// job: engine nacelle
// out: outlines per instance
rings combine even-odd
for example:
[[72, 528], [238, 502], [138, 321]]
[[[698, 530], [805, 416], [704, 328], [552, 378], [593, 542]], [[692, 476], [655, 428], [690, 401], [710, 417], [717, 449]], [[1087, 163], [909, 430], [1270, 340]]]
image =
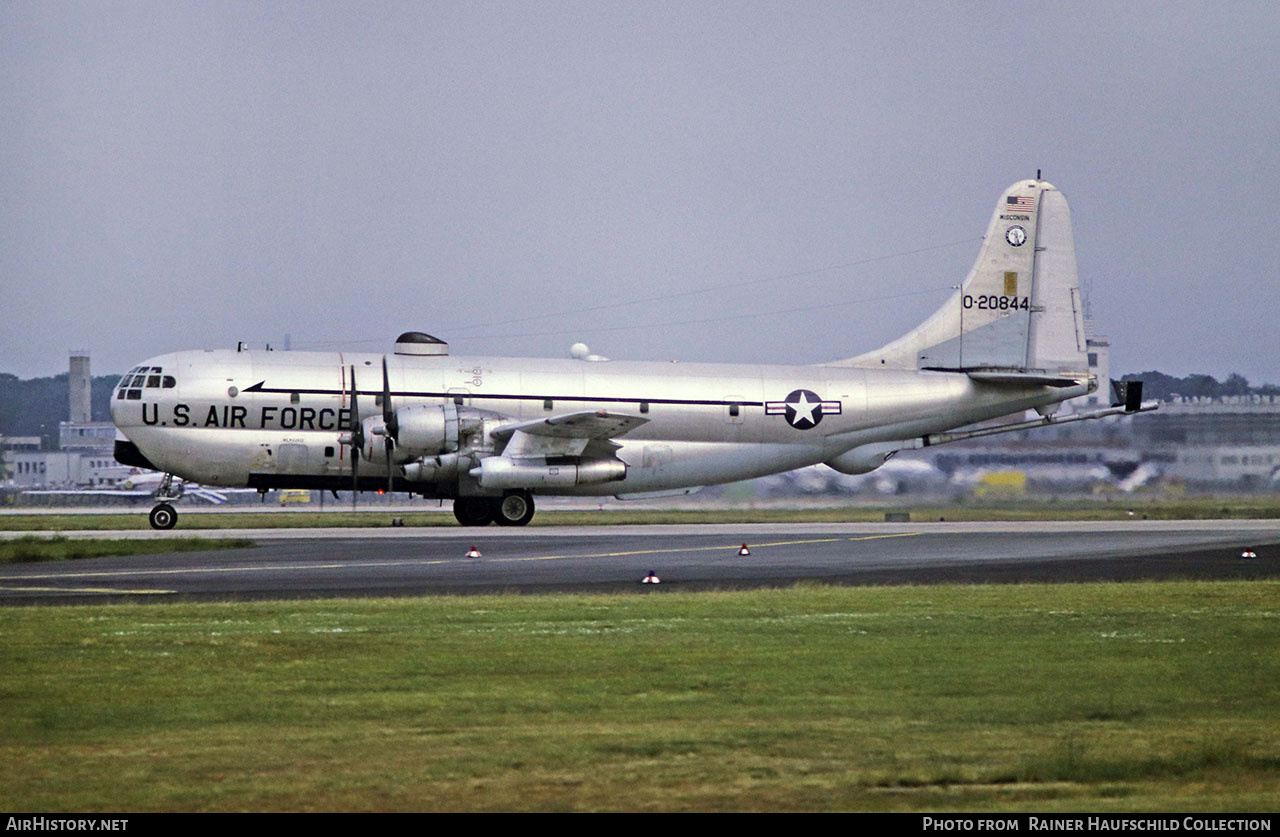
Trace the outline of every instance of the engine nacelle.
[[515, 460], [497, 455], [480, 460], [479, 466], [470, 471], [471, 475], [478, 478], [481, 487], [488, 489], [527, 488], [563, 488], [622, 480], [626, 474], [626, 464], [617, 459], [585, 460], [575, 464], [549, 464], [544, 460]]
[[443, 405], [410, 405], [398, 409], [395, 413], [397, 428], [397, 458], [404, 461], [457, 449], [457, 413], [454, 409], [453, 438], [449, 439], [449, 424]]
[[892, 444], [883, 443], [863, 445], [852, 449], [823, 463], [841, 473], [848, 475], [858, 475], [868, 473], [880, 467], [898, 451], [899, 447]]
[[457, 479], [460, 471], [471, 467], [474, 460], [469, 456], [463, 457], [456, 453], [445, 453], [434, 456], [424, 456], [417, 460], [404, 465], [402, 470], [406, 479], [413, 482], [451, 482]]
[[[428, 459], [442, 453], [453, 452], [459, 450], [460, 412], [451, 402], [443, 405], [409, 405], [395, 410], [396, 431], [392, 453], [393, 465]], [[381, 414], [367, 416], [362, 420], [363, 438], [362, 456], [366, 461], [386, 463], [388, 429]], [[349, 443], [350, 435], [344, 435], [343, 444]]]

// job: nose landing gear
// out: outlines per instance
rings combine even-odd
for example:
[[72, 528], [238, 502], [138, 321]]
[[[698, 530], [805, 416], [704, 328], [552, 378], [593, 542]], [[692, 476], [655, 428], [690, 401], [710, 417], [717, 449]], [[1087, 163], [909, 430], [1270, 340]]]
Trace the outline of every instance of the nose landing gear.
[[167, 503], [162, 502], [153, 508], [150, 513], [149, 518], [150, 524], [153, 529], [162, 530], [172, 529], [176, 523], [178, 515], [174, 507]]
[[154, 495], [158, 503], [151, 511], [149, 517], [150, 524], [153, 529], [162, 530], [172, 529], [176, 524], [178, 516], [174, 507], [166, 500], [176, 500], [181, 497], [186, 484], [181, 483], [175, 488], [173, 484], [173, 474], [165, 474], [161, 483]]

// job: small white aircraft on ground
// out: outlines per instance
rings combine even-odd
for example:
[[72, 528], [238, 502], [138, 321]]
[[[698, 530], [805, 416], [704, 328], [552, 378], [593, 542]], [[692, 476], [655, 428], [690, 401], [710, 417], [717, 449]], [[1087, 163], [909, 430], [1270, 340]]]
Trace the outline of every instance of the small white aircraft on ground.
[[[400, 335], [392, 355], [334, 352], [185, 351], [150, 358], [123, 377], [111, 403], [113, 421], [128, 441], [117, 441], [116, 460], [217, 486], [405, 491], [454, 501], [454, 514], [463, 525], [524, 525], [533, 517], [535, 495], [614, 495], [622, 499], [691, 493], [706, 485], [738, 481], [823, 463], [846, 475], [870, 472], [900, 450], [1021, 429], [1155, 409], [1132, 384], [1114, 407], [1054, 419], [1058, 404], [1096, 389], [1088, 368], [1069, 207], [1061, 192], [1039, 178], [1017, 182], [1001, 195], [973, 268], [959, 290], [921, 326], [876, 351], [820, 365], [788, 366], [607, 361], [601, 358], [543, 359], [451, 356], [446, 342], [417, 331]], [[1043, 418], [965, 431], [958, 428], [1035, 408]], [[177, 521], [173, 507], [161, 502], [151, 513], [152, 526], [169, 529]]]
[[127, 475], [113, 486], [93, 488], [47, 489], [22, 490], [23, 496], [80, 497], [109, 497], [122, 498], [132, 501], [145, 498], [164, 504], [175, 502], [184, 497], [196, 498], [212, 504], [225, 504], [231, 494], [241, 493], [251, 489], [215, 489], [179, 479], [175, 480], [172, 474], [132, 467]]

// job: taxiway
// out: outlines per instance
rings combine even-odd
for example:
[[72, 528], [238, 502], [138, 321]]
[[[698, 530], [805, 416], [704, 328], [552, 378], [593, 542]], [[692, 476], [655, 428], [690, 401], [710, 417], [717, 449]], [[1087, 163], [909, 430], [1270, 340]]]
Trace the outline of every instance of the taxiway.
[[[1280, 521], [1136, 521], [1116, 523], [980, 523], [669, 525], [506, 529], [408, 528], [56, 533], [76, 537], [247, 537], [259, 542], [256, 548], [10, 565], [0, 568], [0, 604], [296, 598], [449, 594], [739, 589], [810, 581], [837, 584], [914, 584], [1115, 581], [1151, 579], [1252, 579], [1280, 577]], [[662, 585], [638, 584], [651, 571]], [[738, 555], [744, 542], [751, 549], [748, 556]], [[473, 545], [482, 557], [465, 557]], [[1258, 557], [1243, 559], [1246, 547]]]

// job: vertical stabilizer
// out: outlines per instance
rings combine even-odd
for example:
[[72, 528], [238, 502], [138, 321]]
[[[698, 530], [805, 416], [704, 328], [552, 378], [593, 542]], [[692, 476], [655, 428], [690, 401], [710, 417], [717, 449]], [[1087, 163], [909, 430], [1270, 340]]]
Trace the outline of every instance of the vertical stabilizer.
[[1069, 209], [1065, 198], [1053, 185], [1039, 180], [1024, 180], [1013, 185], [999, 198], [976, 262], [962, 286], [941, 308], [916, 329], [880, 349], [829, 365], [970, 372], [1007, 372], [1058, 375], [1087, 373], [1082, 305], [1078, 284]]

